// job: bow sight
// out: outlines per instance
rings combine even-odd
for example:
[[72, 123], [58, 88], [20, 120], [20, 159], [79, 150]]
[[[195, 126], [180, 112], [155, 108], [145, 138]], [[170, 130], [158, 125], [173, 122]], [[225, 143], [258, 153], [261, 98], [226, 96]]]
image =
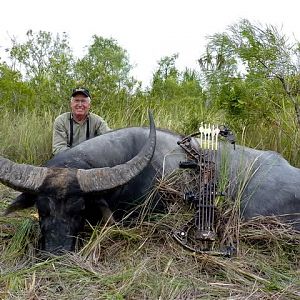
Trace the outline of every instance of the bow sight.
[[[220, 244], [217, 250], [216, 243], [218, 233], [216, 229], [216, 218], [217, 210], [215, 200], [216, 196], [224, 196], [226, 193], [218, 191], [217, 157], [219, 145], [219, 137], [222, 137], [235, 146], [235, 139], [233, 134], [226, 126], [217, 126], [208, 124], [201, 124], [199, 131], [178, 141], [178, 145], [184, 149], [187, 154], [188, 160], [179, 163], [179, 168], [191, 169], [197, 179], [196, 188], [185, 193], [184, 200], [192, 205], [195, 210], [195, 215], [190, 221], [183, 225], [180, 229], [176, 229], [173, 233], [173, 237], [184, 247], [194, 252], [201, 253], [206, 253], [211, 255], [232, 256], [235, 250], [232, 244], [224, 246], [221, 250]], [[194, 147], [192, 141], [192, 137], [196, 137], [199, 145], [199, 150]]]

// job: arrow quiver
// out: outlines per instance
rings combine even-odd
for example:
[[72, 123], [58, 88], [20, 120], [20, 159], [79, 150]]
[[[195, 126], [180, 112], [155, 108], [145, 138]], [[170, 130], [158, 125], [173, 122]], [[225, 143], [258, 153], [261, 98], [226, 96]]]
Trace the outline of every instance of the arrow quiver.
[[[219, 249], [215, 250], [217, 241], [216, 222], [216, 207], [215, 200], [216, 196], [223, 196], [224, 193], [219, 192], [217, 187], [218, 183], [217, 165], [218, 161], [217, 157], [219, 144], [219, 136], [223, 137], [232, 144], [235, 145], [235, 138], [231, 131], [225, 126], [217, 126], [208, 124], [201, 124], [198, 132], [188, 136], [178, 141], [178, 145], [184, 149], [188, 157], [187, 161], [180, 162], [179, 167], [182, 168], [191, 169], [197, 179], [196, 188], [185, 193], [184, 200], [191, 204], [195, 210], [195, 216], [180, 228], [174, 231], [173, 236], [182, 246], [194, 252], [225, 256], [230, 257], [234, 250], [232, 246], [227, 246], [223, 249]], [[199, 145], [199, 149], [195, 147], [195, 142], [191, 139], [196, 136]]]

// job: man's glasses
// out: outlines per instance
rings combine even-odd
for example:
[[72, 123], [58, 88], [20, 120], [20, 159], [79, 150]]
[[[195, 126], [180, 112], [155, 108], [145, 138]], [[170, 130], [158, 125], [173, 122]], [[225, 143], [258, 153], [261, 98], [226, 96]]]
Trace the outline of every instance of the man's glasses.
[[90, 102], [86, 99], [73, 99], [72, 101], [77, 104], [81, 104], [79, 103], [83, 104], [87, 104]]

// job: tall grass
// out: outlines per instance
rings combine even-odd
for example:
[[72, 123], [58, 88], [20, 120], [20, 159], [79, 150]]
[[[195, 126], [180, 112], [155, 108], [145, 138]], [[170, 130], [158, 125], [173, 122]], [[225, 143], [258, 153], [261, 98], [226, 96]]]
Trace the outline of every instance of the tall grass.
[[187, 98], [179, 99], [162, 100], [143, 98], [134, 98], [129, 101], [122, 100], [124, 101], [113, 103], [103, 102], [100, 107], [93, 107], [93, 111], [105, 117], [109, 122], [113, 128], [116, 128], [128, 126], [140, 126], [144, 125], [148, 126], [148, 117], [147, 110], [150, 109], [154, 112], [155, 121], [157, 127], [164, 128], [187, 134], [197, 129], [201, 121], [214, 122], [220, 123], [221, 115], [216, 110], [206, 108], [201, 99], [186, 97]]
[[[156, 127], [172, 130], [179, 133], [188, 134], [197, 131], [201, 122], [213, 124], [224, 124], [229, 126], [235, 134], [238, 143], [261, 149], [266, 149], [278, 151], [295, 166], [300, 166], [300, 158], [298, 154], [298, 150], [300, 143], [299, 129], [295, 121], [293, 110], [286, 107], [279, 114], [275, 110], [272, 117], [268, 122], [264, 120], [257, 120], [251, 123], [241, 120], [231, 119], [227, 114], [227, 120], [222, 112], [213, 107], [206, 107], [200, 99], [187, 97], [181, 99], [159, 100], [145, 97], [141, 98], [124, 99], [114, 102], [103, 101], [98, 105], [92, 103], [92, 111], [104, 117], [112, 129], [130, 126], [148, 126], [148, 118], [147, 109], [153, 109]], [[38, 108], [31, 112], [14, 113], [2, 107], [1, 111], [2, 119], [0, 123], [0, 154], [7, 156], [17, 161], [38, 164], [45, 162], [51, 156], [52, 126], [54, 118], [66, 109], [53, 110], [49, 108]]]
[[[92, 111], [102, 116], [108, 123], [111, 128], [115, 129], [130, 126], [148, 126], [148, 118], [147, 109], [153, 109], [155, 120], [157, 127], [164, 128], [187, 134], [197, 129], [201, 121], [208, 121], [212, 122], [220, 118], [213, 110], [206, 109], [197, 99], [188, 98], [181, 101], [149, 101], [141, 99], [132, 99], [129, 101], [121, 101], [117, 103], [112, 103], [104, 102], [100, 105], [96, 106], [92, 106]], [[3, 108], [1, 111], [3, 117], [0, 126], [0, 154], [19, 162], [25, 162], [35, 164], [41, 164], [51, 157], [52, 129], [54, 117], [63, 112], [63, 108], [56, 111], [47, 108], [37, 109], [31, 112], [25, 112], [15, 113]]]
[[7, 110], [2, 110], [2, 120], [0, 124], [0, 154], [8, 157], [16, 161], [21, 163], [25, 162], [39, 165], [50, 157], [51, 153], [52, 133], [53, 113], [47, 110], [43, 111], [23, 112], [24, 113], [15, 114]]
[[292, 165], [300, 167], [300, 157], [298, 153], [300, 145], [300, 129], [296, 122], [294, 109], [290, 107], [284, 106], [279, 113], [277, 110], [271, 111], [268, 120], [262, 119], [258, 119], [250, 123], [241, 120], [237, 121], [227, 120], [228, 123], [232, 125], [232, 129], [236, 133], [239, 143], [248, 146], [259, 149], [276, 151], [283, 155]]

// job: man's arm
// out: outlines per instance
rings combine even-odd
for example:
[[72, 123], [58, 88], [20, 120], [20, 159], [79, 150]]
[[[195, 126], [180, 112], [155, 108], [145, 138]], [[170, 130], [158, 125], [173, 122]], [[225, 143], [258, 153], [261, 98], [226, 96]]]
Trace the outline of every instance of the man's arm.
[[55, 155], [59, 153], [60, 152], [70, 149], [68, 146], [68, 131], [62, 119], [58, 117], [58, 118], [55, 119], [53, 127], [53, 132], [52, 149], [52, 153]]

